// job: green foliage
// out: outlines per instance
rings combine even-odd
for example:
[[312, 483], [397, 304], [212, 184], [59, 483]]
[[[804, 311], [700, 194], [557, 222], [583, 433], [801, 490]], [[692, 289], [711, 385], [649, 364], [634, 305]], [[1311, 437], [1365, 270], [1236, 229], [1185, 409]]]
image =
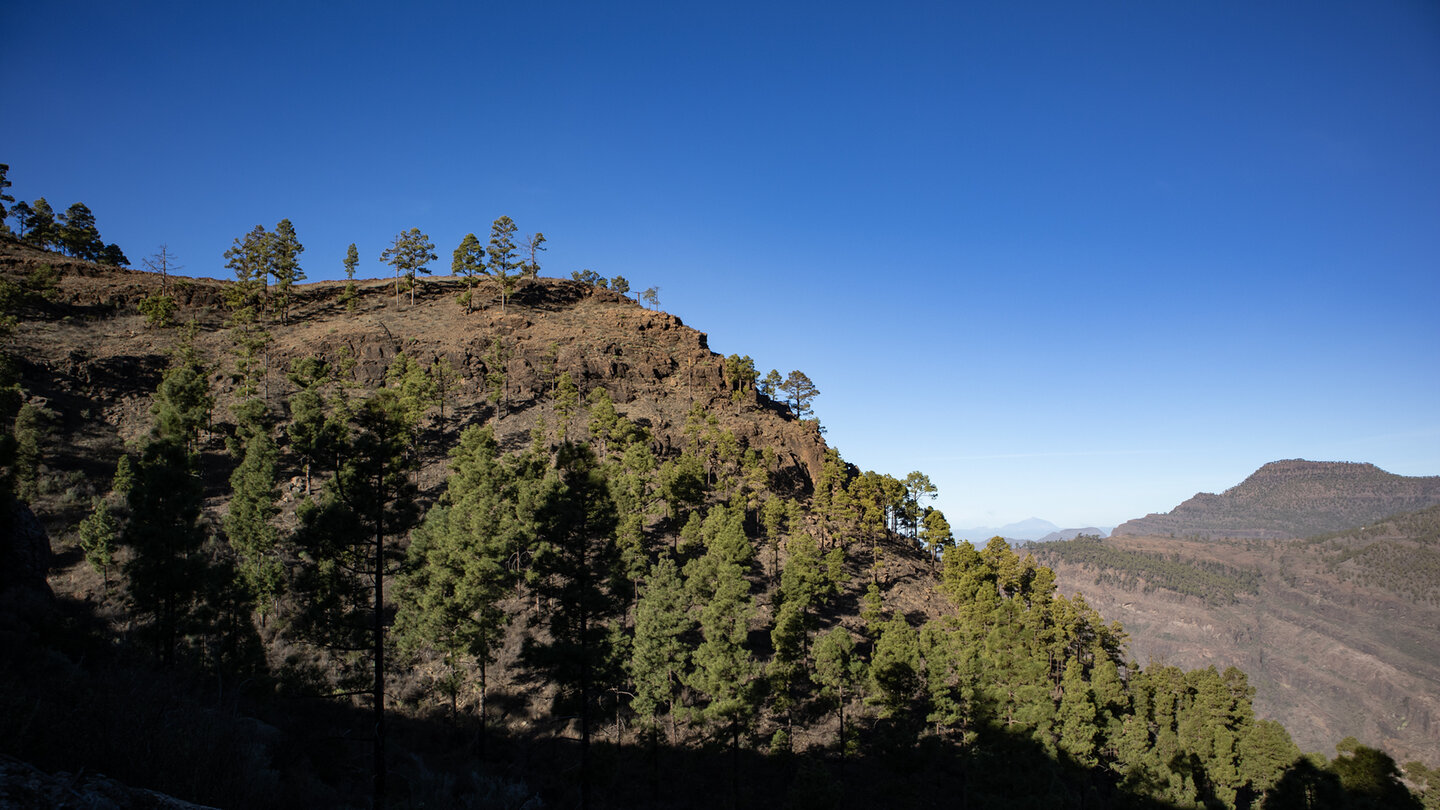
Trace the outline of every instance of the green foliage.
[[878, 638], [882, 631], [885, 623], [883, 600], [878, 584], [872, 582], [868, 585], [866, 593], [861, 597], [860, 617], [864, 625], [866, 635], [873, 639]]
[[346, 276], [346, 283], [338, 300], [344, 304], [347, 310], [352, 312], [357, 308], [358, 300], [358, 292], [355, 280], [355, 274], [358, 266], [359, 258], [358, 250], [355, 243], [350, 243], [343, 264]]
[[94, 570], [102, 574], [105, 587], [109, 587], [109, 571], [114, 562], [114, 556], [119, 540], [119, 523], [112, 514], [104, 497], [94, 497], [90, 514], [78, 526], [79, 543], [87, 561]]
[[175, 298], [171, 295], [159, 291], [141, 299], [138, 309], [145, 318], [146, 326], [153, 328], [166, 328], [174, 325], [174, 316], [177, 309]]
[[662, 557], [654, 566], [641, 589], [635, 609], [634, 643], [626, 669], [635, 685], [635, 696], [631, 704], [641, 721], [654, 726], [666, 713], [674, 717], [676, 701], [685, 678], [691, 652], [684, 639], [695, 626], [678, 566], [671, 557]]
[[[297, 511], [299, 526], [292, 539], [298, 556], [304, 561], [292, 586], [300, 603], [290, 628], [299, 636], [336, 652], [341, 687], [354, 688], [363, 682], [367, 651], [372, 668], [383, 669], [384, 625], [376, 620], [383, 606], [383, 585], [398, 558], [393, 544], [385, 541], [409, 530], [416, 520], [415, 487], [410, 478], [414, 458], [407, 452], [411, 436], [406, 410], [394, 389], [380, 389], [353, 411], [345, 438], [338, 451], [339, 467], [317, 501], [305, 500]], [[383, 694], [372, 694], [372, 701], [383, 709]]]
[[726, 381], [732, 392], [732, 400], [739, 401], [744, 394], [754, 389], [758, 376], [753, 361], [748, 355], [743, 357], [733, 354], [724, 359], [724, 373]]
[[871, 695], [866, 701], [878, 707], [883, 718], [907, 711], [919, 693], [921, 666], [918, 635], [906, 620], [903, 614], [897, 611], [889, 622], [885, 623], [877, 640], [868, 673]]
[[811, 380], [802, 371], [794, 370], [775, 388], [780, 392], [787, 395], [792, 408], [798, 418], [805, 418], [810, 414], [811, 404], [815, 398], [821, 393]]
[[7, 164], [0, 163], [0, 233], [10, 233], [9, 228], [5, 224], [4, 220], [10, 216], [10, 212], [6, 208], [5, 203], [11, 203], [15, 202], [15, 198], [11, 195], [5, 192], [5, 189], [10, 187], [14, 184], [8, 180], [7, 176], [10, 166]]
[[151, 411], [155, 418], [152, 434], [157, 438], [177, 442], [189, 451], [198, 448], [200, 430], [208, 425], [214, 402], [209, 390], [206, 369], [196, 359], [178, 362], [165, 372], [153, 398]]
[[397, 402], [405, 424], [413, 437], [418, 438], [418, 429], [423, 416], [438, 400], [438, 388], [426, 369], [402, 351], [396, 355], [386, 372], [387, 383], [398, 393]]
[[[412, 535], [405, 572], [399, 580], [396, 634], [403, 648], [413, 650], [426, 646], [443, 654], [453, 673], [461, 656], [478, 665], [483, 723], [487, 665], [493, 663], [508, 618], [498, 603], [509, 591], [513, 577], [504, 564], [508, 550], [508, 533], [512, 528], [508, 500], [512, 497], [509, 471], [502, 466], [492, 430], [473, 426], [463, 432], [452, 455], [452, 473], [447, 482], [444, 504], [433, 507]], [[453, 704], [458, 684], [453, 678], [447, 686]]]
[[557, 439], [563, 442], [567, 436], [569, 426], [578, 410], [580, 399], [580, 394], [568, 371], [561, 373], [554, 393], [555, 407], [557, 419]]
[[513, 291], [516, 280], [514, 274], [521, 264], [516, 260], [517, 247], [514, 239], [517, 229], [510, 217], [502, 215], [493, 222], [490, 239], [486, 250], [489, 260], [490, 272], [498, 279], [501, 295], [502, 312], [505, 310], [509, 295]]
[[245, 442], [243, 459], [230, 476], [231, 496], [224, 520], [225, 532], [236, 559], [236, 571], [240, 585], [249, 601], [264, 615], [269, 612], [283, 589], [284, 568], [278, 554], [278, 531], [273, 522], [279, 510], [275, 505], [278, 451], [267, 431], [256, 430]]
[[1330, 770], [1336, 773], [1352, 807], [1394, 808], [1398, 810], [1409, 808], [1419, 810], [1422, 806], [1400, 781], [1401, 774], [1394, 760], [1382, 751], [1361, 744], [1353, 737], [1347, 737], [1337, 745], [1337, 755], [1330, 764]]
[[434, 246], [430, 239], [417, 228], [412, 228], [395, 236], [390, 247], [383, 251], [379, 261], [392, 265], [395, 270], [395, 296], [397, 301], [401, 290], [399, 281], [403, 275], [410, 293], [410, 302], [413, 307], [417, 273], [429, 274], [428, 263], [437, 260], [438, 256], [433, 252]]
[[932, 560], [938, 560], [951, 548], [956, 544], [949, 524], [940, 510], [936, 509], [927, 509], [921, 522], [920, 539]]
[[124, 454], [117, 460], [115, 472], [112, 479], [112, 491], [118, 498], [127, 499], [134, 484], [134, 475], [133, 466], [129, 454]]
[[[557, 449], [554, 469], [546, 479], [535, 511], [538, 541], [534, 560], [532, 581], [535, 592], [546, 605], [548, 636], [529, 636], [523, 656], [529, 666], [547, 674], [558, 687], [555, 706], [559, 713], [579, 715], [581, 721], [582, 751], [588, 747], [591, 718], [603, 695], [600, 685], [615, 682], [624, 655], [616, 646], [621, 636], [618, 621], [628, 596], [619, 553], [612, 539], [618, 520], [605, 477], [588, 448], [564, 441]], [[588, 779], [588, 763], [581, 761], [582, 780]]]
[[600, 274], [587, 268], [581, 271], [572, 271], [571, 276], [572, 280], [591, 286], [603, 288], [608, 287], [609, 282]]
[[642, 302], [652, 309], [659, 309], [660, 305], [658, 295], [660, 287], [656, 286], [652, 286], [643, 291], [640, 296]]
[[1045, 544], [1036, 547], [1035, 551], [1048, 559], [1056, 559], [1073, 564], [1088, 565], [1101, 569], [1102, 576], [1128, 587], [1133, 587], [1143, 580], [1147, 591], [1157, 587], [1200, 598], [1212, 604], [1233, 604], [1240, 594], [1258, 593], [1260, 575], [1258, 571], [1233, 567], [1218, 563], [1181, 560], [1178, 555], [1165, 555], [1119, 549], [1097, 537], [1083, 535], [1072, 540]]
[[33, 501], [39, 493], [42, 452], [41, 446], [50, 430], [50, 425], [55, 413], [35, 404], [26, 402], [15, 411], [9, 451], [5, 453], [11, 457], [10, 485], [15, 495], [27, 502]]
[[[323, 459], [335, 459], [339, 455], [346, 432], [343, 400], [327, 401], [321, 387], [331, 380], [332, 368], [316, 358], [300, 358], [293, 362], [288, 376], [291, 382], [299, 388], [287, 402], [290, 417], [286, 432], [291, 450], [299, 456], [302, 462], [305, 481], [305, 494], [310, 495], [312, 468]], [[333, 463], [326, 468], [334, 469]]]
[[757, 709], [755, 683], [759, 670], [750, 651], [744, 646], [753, 605], [745, 570], [753, 553], [733, 512], [717, 506], [707, 518], [705, 528], [706, 553], [686, 566], [685, 573], [692, 600], [701, 606], [700, 628], [702, 640], [693, 655], [694, 668], [688, 684], [705, 699], [695, 713], [701, 720], [728, 724], [733, 738]]
[[202, 489], [193, 456], [187, 451], [181, 436], [162, 432], [145, 445], [134, 465], [134, 480], [128, 497], [129, 517], [122, 540], [134, 552], [125, 567], [129, 597], [136, 612], [150, 621], [146, 628], [158, 658], [166, 664], [174, 663], [182, 638], [194, 628], [194, 610], [204, 582], [206, 565], [199, 552], [206, 536], [199, 525]]
[[768, 398], [773, 399], [780, 393], [780, 386], [785, 382], [777, 370], [771, 369], [762, 380], [757, 383], [757, 388], [758, 392]]
[[100, 236], [94, 215], [84, 203], [77, 202], [72, 204], [60, 218], [59, 235], [60, 246], [67, 255], [89, 261], [97, 261], [106, 247]]
[[519, 266], [521, 277], [533, 279], [538, 277], [540, 269], [538, 254], [546, 249], [545, 245], [546, 239], [543, 233], [538, 232], [525, 239], [525, 246], [526, 258]]
[[628, 280], [622, 276], [618, 275], [609, 280], [609, 285], [611, 289], [623, 296], [627, 294], [630, 290], [630, 286]]
[[271, 299], [272, 311], [278, 309], [282, 322], [288, 321], [289, 306], [293, 295], [293, 285], [306, 277], [299, 264], [299, 256], [304, 250], [289, 219], [285, 217], [276, 226], [269, 243], [268, 272], [275, 280], [274, 290]]
[[43, 196], [34, 201], [33, 205], [22, 202], [16, 204], [14, 211], [18, 221], [20, 235], [24, 241], [43, 250], [53, 249], [58, 246], [60, 236], [53, 209]]
[[867, 674], [864, 662], [859, 654], [850, 631], [839, 625], [819, 637], [814, 648], [814, 680], [821, 688], [820, 696], [834, 706], [839, 719], [839, 749], [842, 754], [847, 753], [845, 717], [846, 694], [855, 692], [859, 685], [865, 682]]
[[457, 302], [464, 306], [467, 313], [473, 311], [474, 299], [474, 288], [481, 274], [489, 274], [485, 262], [486, 254], [475, 234], [470, 233], [465, 236], [452, 254], [451, 274], [462, 278], [463, 289], [457, 296]]
[[256, 321], [268, 306], [268, 282], [272, 251], [272, 236], [263, 225], [257, 225], [242, 238], [236, 238], [231, 246], [224, 254], [227, 269], [231, 269], [236, 278], [235, 285], [225, 291], [227, 307], [234, 313], [246, 313], [239, 316], [238, 321]]
[[485, 374], [484, 381], [487, 398], [495, 408], [497, 421], [504, 415], [504, 411], [508, 406], [509, 375], [508, 371], [513, 352], [502, 339], [497, 337], [493, 339], [488, 353], [482, 358], [485, 365]]

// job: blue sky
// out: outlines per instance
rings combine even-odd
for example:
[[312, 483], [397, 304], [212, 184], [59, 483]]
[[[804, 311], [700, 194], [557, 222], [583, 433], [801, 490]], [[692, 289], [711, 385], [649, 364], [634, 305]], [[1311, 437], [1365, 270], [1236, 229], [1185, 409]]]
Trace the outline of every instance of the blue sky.
[[18, 199], [88, 203], [103, 233], [136, 263], [166, 242], [191, 274], [224, 276], [222, 252], [253, 226], [290, 218], [307, 249], [301, 264], [311, 279], [339, 278], [346, 245], [359, 243], [362, 276], [384, 275], [377, 256], [396, 233], [417, 226], [434, 238], [444, 271], [455, 244], [502, 214], [549, 237], [545, 276], [586, 268], [659, 289], [662, 306], [708, 334], [713, 350], [751, 355], [760, 369], [803, 369], [823, 391], [815, 406], [835, 447], [864, 469], [930, 474], [953, 525], [998, 525], [1035, 515], [1066, 526], [1111, 525], [1238, 482], [1264, 462], [1282, 458], [1369, 461], [1398, 474], [1440, 475], [1440, 5], [1424, 0], [1353, 2], [618, 4], [578, 3], [328, 4], [324, 3], [30, 3], [0, 10], [0, 150]]

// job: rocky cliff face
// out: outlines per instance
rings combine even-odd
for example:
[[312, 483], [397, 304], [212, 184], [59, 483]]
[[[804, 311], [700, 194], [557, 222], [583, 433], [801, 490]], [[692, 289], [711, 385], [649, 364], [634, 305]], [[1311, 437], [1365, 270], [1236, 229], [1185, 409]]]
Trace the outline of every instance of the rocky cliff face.
[[1296, 460], [1269, 462], [1238, 485], [1220, 494], [1200, 493], [1165, 514], [1153, 514], [1124, 523], [1113, 531], [1113, 535], [1259, 539], [1299, 538], [1363, 525], [1398, 513], [1417, 510], [1440, 503], [1440, 476], [1412, 477], [1394, 475], [1369, 464]]
[[[344, 283], [326, 282], [297, 286], [288, 321], [265, 324], [271, 336], [261, 394], [278, 414], [293, 388], [283, 374], [293, 360], [313, 355], [345, 370], [342, 376], [362, 390], [381, 384], [389, 367], [402, 352], [426, 367], [436, 359], [448, 362], [458, 376], [446, 397], [444, 422], [433, 412], [429, 424], [452, 434], [469, 423], [492, 423], [504, 447], [522, 446], [539, 420], [556, 425], [553, 391], [560, 374], [568, 373], [583, 396], [604, 387], [621, 414], [649, 429], [660, 450], [681, 445], [690, 409], [697, 406], [748, 447], [774, 450], [779, 478], [797, 494], [808, 491], [822, 464], [825, 446], [814, 425], [796, 420], [787, 407], [726, 381], [723, 358], [709, 349], [706, 336], [668, 313], [648, 310], [618, 293], [575, 282], [545, 278], [524, 282], [502, 310], [494, 283], [487, 280], [476, 289], [477, 309], [468, 313], [453, 299], [462, 287], [456, 278], [424, 279], [413, 304], [384, 280], [358, 282], [358, 305], [351, 311], [340, 301]], [[13, 337], [23, 382], [32, 399], [57, 413], [50, 465], [56, 472], [103, 484], [123, 443], [149, 430], [149, 398], [180, 339], [180, 329], [148, 329], [136, 308], [140, 300], [162, 288], [156, 274], [91, 266], [4, 241], [0, 246], [0, 272], [19, 279], [46, 263], [59, 275], [45, 301], [32, 304]], [[175, 320], [196, 322], [195, 344], [210, 365], [216, 399], [214, 453], [240, 383], [222, 301], [226, 281], [170, 278], [167, 288], [181, 305]], [[440, 481], [445, 441], [433, 444], [421, 481]], [[487, 377], [504, 376], [503, 397], [493, 402]], [[585, 430], [579, 419], [571, 430]]]

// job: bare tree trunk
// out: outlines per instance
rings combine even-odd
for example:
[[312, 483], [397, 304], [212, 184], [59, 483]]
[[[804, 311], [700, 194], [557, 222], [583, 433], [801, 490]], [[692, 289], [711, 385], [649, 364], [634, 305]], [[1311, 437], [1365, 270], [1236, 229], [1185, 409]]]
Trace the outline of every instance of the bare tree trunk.
[[[374, 666], [373, 705], [374, 726], [373, 803], [374, 810], [381, 810], [385, 804], [385, 785], [386, 769], [384, 745], [385, 741], [383, 611], [384, 556], [384, 496], [376, 498], [375, 508], [376, 532], [373, 643]], [[384, 477], [382, 473], [377, 475], [377, 492], [383, 492]]]

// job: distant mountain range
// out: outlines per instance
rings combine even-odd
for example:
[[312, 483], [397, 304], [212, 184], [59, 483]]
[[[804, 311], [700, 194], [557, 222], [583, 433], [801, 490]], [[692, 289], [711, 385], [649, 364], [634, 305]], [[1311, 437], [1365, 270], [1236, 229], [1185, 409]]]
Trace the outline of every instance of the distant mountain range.
[[1049, 521], [1033, 517], [1028, 519], [998, 527], [979, 527], [955, 529], [953, 533], [957, 539], [970, 541], [975, 544], [982, 545], [990, 539], [997, 536], [1002, 537], [1009, 541], [1022, 541], [1049, 542], [1072, 539], [1082, 534], [1106, 537], [1111, 533], [1108, 527], [1062, 528]]
[[1391, 474], [1369, 463], [1319, 462], [1294, 459], [1268, 463], [1237, 485], [1219, 494], [1199, 493], [1169, 512], [1128, 521], [1114, 530], [1115, 536], [1141, 536], [1254, 539], [1298, 538], [1359, 527], [1388, 516], [1440, 504], [1440, 476], [1410, 477]]

